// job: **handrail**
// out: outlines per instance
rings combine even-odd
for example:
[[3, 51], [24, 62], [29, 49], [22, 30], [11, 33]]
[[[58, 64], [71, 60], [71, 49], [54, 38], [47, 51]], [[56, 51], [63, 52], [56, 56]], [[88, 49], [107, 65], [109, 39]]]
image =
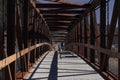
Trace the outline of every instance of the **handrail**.
[[104, 53], [109, 56], [111, 57], [118, 58], [120, 59], [120, 53], [118, 52], [111, 51], [110, 49], [106, 49], [94, 46], [94, 45], [87, 44], [81, 43], [71, 43], [65, 46], [68, 46], [66, 47], [73, 45], [82, 45], [82, 46], [90, 48], [98, 51]]
[[[26, 55], [27, 54], [31, 51], [41, 46], [46, 45], [50, 46], [51, 48], [51, 44], [49, 43], [43, 42], [45, 43], [40, 43], [32, 46], [28, 48], [22, 50], [16, 53], [15, 53], [12, 55], [8, 57], [3, 59], [4, 60], [0, 60], [0, 70], [7, 66], [8, 65], [15, 61], [22, 56]], [[17, 56], [17, 57], [16, 58], [16, 56]]]

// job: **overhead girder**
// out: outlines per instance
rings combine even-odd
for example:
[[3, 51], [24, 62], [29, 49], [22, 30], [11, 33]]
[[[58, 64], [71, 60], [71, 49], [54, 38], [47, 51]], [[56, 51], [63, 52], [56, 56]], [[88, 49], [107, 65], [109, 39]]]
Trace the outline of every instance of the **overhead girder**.
[[66, 35], [51, 35], [54, 37], [66, 37]]
[[61, 27], [51, 27], [50, 30], [55, 30], [56, 31], [63, 30], [67, 30], [67, 28]]
[[59, 4], [55, 4], [43, 3], [37, 3], [36, 6], [38, 8], [69, 8], [67, 9], [72, 8], [89, 8], [90, 6], [90, 4], [78, 5], [73, 5], [65, 4], [61, 4], [57, 3]]
[[48, 19], [47, 18], [44, 20], [49, 21], [73, 21], [78, 19], [76, 19], [65, 18], [61, 18], [55, 19], [54, 18]]
[[84, 10], [57, 10], [59, 11], [53, 10], [40, 10], [40, 13], [45, 14], [49, 14], [47, 13], [52, 14], [62, 13], [65, 14], [65, 13], [68, 14], [81, 14], [85, 12]]
[[68, 33], [61, 32], [63, 33], [58, 33], [60, 32], [56, 33], [58, 32], [54, 33], [50, 33], [53, 35], [54, 34], [62, 35], [66, 35]]
[[[77, 18], [75, 16], [77, 15], [72, 15], [68, 16], [70, 15], [65, 15], [53, 14], [45, 14], [43, 15], [45, 18], [49, 18], [54, 17], [55, 18], [62, 17], [65, 18], [63, 17], [69, 18], [67, 17], [72, 18]], [[48, 13], [49, 13], [49, 12], [48, 11]]]
[[69, 27], [67, 26], [48, 26], [51, 28], [62, 28], [67, 29]]
[[48, 23], [48, 26], [55, 26], [53, 27], [57, 26], [55, 27], [60, 26], [69, 26], [71, 24], [67, 24], [61, 23], [63, 24], [55, 23]]
[[[52, 32], [55, 31], [60, 31], [62, 30], [69, 31], [73, 28], [76, 23], [84, 13], [88, 12], [93, 8], [94, 8], [99, 5], [99, 0], [94, 0], [90, 2], [92, 3], [84, 4], [79, 4], [78, 6], [78, 3], [71, 3], [67, 1], [67, 2], [62, 0], [52, 1], [54, 0], [49, 0], [47, 1], [55, 2], [57, 3], [37, 3], [36, 6], [38, 8], [40, 8], [40, 13], [42, 13], [44, 18], [45, 18], [45, 20], [47, 23], [49, 27]], [[65, 22], [65, 21], [69, 21], [70, 22]], [[63, 27], [64, 26], [66, 27]]]
[[57, 25], [61, 24], [65, 24], [66, 26], [66, 24], [70, 25], [70, 22], [66, 22], [65, 21], [63, 22], [56, 21], [56, 22], [51, 21], [53, 22], [46, 22], [49, 24], [47, 25], [52, 24], [59, 24]]

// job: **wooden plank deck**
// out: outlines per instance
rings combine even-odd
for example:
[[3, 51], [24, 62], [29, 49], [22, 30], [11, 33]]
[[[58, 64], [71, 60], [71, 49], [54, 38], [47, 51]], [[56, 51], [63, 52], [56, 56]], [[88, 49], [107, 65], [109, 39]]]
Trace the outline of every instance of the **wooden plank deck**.
[[61, 53], [61, 59], [60, 57], [60, 53], [59, 55], [56, 51], [56, 53], [53, 51], [50, 52], [41, 60], [37, 63], [29, 73], [29, 75], [24, 79], [31, 80], [104, 80], [93, 68], [89, 66], [86, 62], [76, 55], [72, 53], [69, 54], [68, 52]]

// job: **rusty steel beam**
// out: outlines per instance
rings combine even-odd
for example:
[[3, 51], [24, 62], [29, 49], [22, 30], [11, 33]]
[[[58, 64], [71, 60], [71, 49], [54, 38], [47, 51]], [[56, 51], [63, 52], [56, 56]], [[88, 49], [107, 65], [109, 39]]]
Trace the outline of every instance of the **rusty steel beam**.
[[[16, 5], [15, 7], [16, 0], [10, 0], [12, 1], [8, 0], [7, 1], [7, 56], [10, 56], [15, 53], [15, 9]], [[16, 66], [15, 61], [11, 63], [10, 66], [11, 73], [12, 77], [13, 80], [16, 80]], [[6, 71], [6, 80], [10, 80], [9, 75]]]
[[[0, 12], [1, 10], [0, 15], [0, 60], [1, 60], [5, 58], [4, 45], [4, 36], [5, 38], [4, 33], [4, 24], [3, 26], [4, 22], [4, 16], [2, 15], [6, 15], [2, 13], [4, 13], [4, 8], [5, 10], [4, 5], [5, 7], [4, 3], [5, 5], [4, 0], [1, 0], [0, 7]], [[0, 80], [3, 80], [1, 79], [5, 80], [5, 69], [1, 70], [1, 76], [3, 77], [0, 77]], [[6, 69], [8, 69], [7, 67]]]
[[[95, 11], [91, 11], [90, 14], [90, 37], [91, 35], [90, 39], [90, 43], [91, 45], [95, 45], [95, 31], [94, 18], [95, 16], [94, 15]], [[90, 52], [90, 61], [93, 63], [95, 63], [95, 50], [91, 49]]]
[[79, 18], [75, 17], [66, 17], [62, 16], [64, 17], [59, 16], [57, 17], [45, 17], [46, 21], [48, 19], [54, 19], [52, 20], [57, 19], [58, 20], [59, 19], [63, 20], [63, 19], [67, 20], [65, 19], [71, 19], [75, 20]]
[[70, 9], [71, 8], [89, 8], [90, 6], [90, 4], [85, 4], [80, 6], [79, 4], [79, 6], [66, 4], [55, 4], [43, 3], [37, 3], [36, 6], [38, 8], [64, 8], [62, 9], [66, 8]]
[[65, 27], [61, 27], [55, 26], [57, 27], [50, 27], [50, 29], [68, 29]]
[[[33, 26], [32, 24], [33, 27], [31, 31], [31, 35], [30, 33], [31, 39], [30, 37], [31, 41], [31, 45], [35, 45], [35, 12], [36, 12], [33, 8], [33, 16], [32, 14], [33, 18], [33, 23], [32, 21]], [[30, 57], [30, 61], [31, 63], [35, 63], [35, 50], [34, 50], [32, 51], [31, 52]]]
[[[2, 60], [0, 60], [0, 70], [4, 68], [8, 65], [16, 61], [16, 60], [22, 56], [26, 56], [24, 55], [29, 54], [29, 52], [35, 49], [44, 45], [48, 45], [51, 49], [52, 48], [50, 43], [44, 42], [42, 43], [40, 43], [32, 46], [28, 48], [26, 48], [20, 51], [20, 52], [14, 53], [10, 56], [6, 58], [5, 58]], [[20, 55], [21, 52], [21, 56]], [[16, 57], [17, 56], [19, 57]]]
[[53, 34], [60, 35], [66, 35], [68, 34], [63, 32], [61, 33], [51, 33], [51, 35], [55, 35]]
[[28, 13], [29, 5], [29, 1], [24, 1], [24, 5], [23, 8], [24, 6], [23, 11], [23, 15], [24, 13], [23, 18], [24, 18], [23, 22], [24, 20], [23, 31], [23, 36], [24, 48], [27, 48], [28, 46], [27, 47], [28, 43], [28, 17], [29, 11]]
[[100, 6], [100, 0], [93, 0], [91, 3], [91, 7], [89, 8], [93, 9], [97, 7], [99, 4]]
[[[80, 42], [80, 22], [78, 20], [77, 27], [77, 38], [79, 44]], [[80, 54], [80, 46], [78, 44], [78, 54]]]
[[40, 10], [40, 13], [45, 14], [55, 14], [60, 13], [64, 14], [62, 13], [67, 14], [80, 14], [84, 13], [84, 10], [57, 10], [59, 11], [53, 10]]
[[75, 18], [75, 15], [71, 16], [70, 17], [67, 13], [67, 15], [63, 15], [53, 14], [45, 14], [43, 16], [46, 18], [56, 17], [54, 18], [62, 17], [71, 18]]
[[69, 27], [67, 26], [49, 26], [49, 28], [63, 28], [67, 29]]
[[[3, 16], [3, 12], [0, 13], [0, 53], [2, 54], [0, 55], [0, 60], [2, 60], [4, 58], [4, 53], [3, 52], [5, 52], [3, 51], [4, 50], [4, 28], [3, 28], [3, 22], [4, 22], [4, 20], [2, 16]], [[1, 3], [0, 3], [0, 11], [3, 11], [2, 7], [3, 8], [3, 5], [5, 5], [3, 4], [3, 0], [1, 1]], [[3, 4], [3, 5], [2, 4]]]
[[68, 18], [61, 19], [63, 18], [59, 19], [60, 18], [56, 19], [46, 19], [48, 18], [44, 19], [47, 21], [45, 22], [52, 21], [73, 21], [78, 19], [66, 19]]
[[[118, 14], [118, 0], [115, 0], [114, 6], [113, 10], [112, 17], [110, 25], [110, 28], [108, 34], [107, 45], [107, 49], [111, 49], [113, 40], [114, 39], [114, 35], [117, 22]], [[103, 64], [104, 71], [105, 70], [107, 70], [107, 68], [109, 60], [109, 56], [107, 55], [105, 55], [104, 61], [107, 62]]]
[[[87, 44], [88, 42], [88, 36], [87, 33], [88, 35], [88, 30], [87, 29], [89, 24], [88, 23], [88, 15], [85, 15], [84, 18], [84, 43]], [[84, 47], [84, 57], [87, 58], [88, 58], [88, 56], [87, 53], [88, 55], [87, 51], [87, 47]]]
[[64, 40], [51, 40], [54, 42], [64, 42]]
[[46, 23], [50, 24], [66, 24], [70, 25], [72, 23], [70, 22], [64, 22], [66, 21], [62, 22], [58, 21], [54, 22], [53, 21], [49, 22]]
[[66, 46], [79, 45], [85, 46], [91, 49], [93, 49], [97, 51], [101, 52], [108, 55], [113, 58], [117, 58], [120, 59], [120, 53], [119, 52], [111, 51], [113, 50], [103, 48], [97, 47], [94, 45], [87, 44], [79, 43], [74, 43], [72, 42]]
[[[75, 18], [73, 17], [78, 16], [80, 15], [68, 14], [51, 14], [47, 13], [49, 14], [43, 14], [44, 17], [66, 17]], [[55, 11], [54, 9], [53, 11]]]
[[[23, 45], [22, 34], [21, 28], [22, 26], [21, 21], [20, 10], [19, 6], [17, 6], [16, 11], [16, 25], [15, 30], [16, 28], [16, 36], [18, 45], [18, 49], [19, 51], [23, 49]], [[20, 64], [22, 65], [20, 69], [22, 71], [26, 68], [23, 67], [24, 63], [25, 62], [23, 57], [21, 57], [20, 60]], [[19, 0], [17, 0], [17, 4], [19, 4], [18, 1]]]
[[[22, 22], [21, 24], [22, 21], [21, 16], [20, 7], [17, 5], [16, 12], [17, 10], [16, 15], [16, 26], [17, 24], [16, 29], [16, 34], [18, 46], [19, 51], [23, 49], [24, 49], [23, 42], [25, 41], [23, 39], [26, 34], [24, 35], [22, 35]], [[20, 58], [21, 69], [22, 73], [24, 71], [26, 71], [26, 63], [29, 61], [26, 61], [26, 57], [24, 56]], [[17, 0], [17, 4], [19, 4], [20, 4], [18, 0]], [[24, 33], [24, 29], [23, 27], [23, 31]], [[23, 12], [24, 12], [24, 11], [23, 10]], [[26, 14], [27, 14], [27, 13], [26, 12]], [[22, 75], [22, 77], [23, 77], [23, 76]]]
[[52, 27], [63, 26], [70, 26], [70, 24], [59, 24], [53, 23], [49, 23], [48, 26], [54, 26]]
[[54, 23], [58, 22], [59, 24], [59, 22], [66, 23], [71, 23], [73, 21], [45, 21], [48, 23]]
[[117, 1], [119, 0], [115, 0], [113, 11], [112, 16], [110, 27], [108, 34], [108, 41], [107, 45], [110, 50], [113, 40], [114, 34], [116, 27], [118, 15], [118, 2]]
[[83, 33], [82, 35], [82, 30], [83, 26], [82, 28], [83, 21], [81, 17], [80, 24], [80, 43], [84, 42], [83, 41], [82, 37]]
[[[105, 37], [106, 33], [106, 1], [104, 0], [100, 0], [100, 39], [101, 37], [100, 42], [100, 47], [102, 48], [106, 48], [106, 35]], [[104, 53], [100, 53], [100, 68], [102, 72], [104, 70], [103, 67], [104, 69], [103, 65], [106, 64], [106, 60], [104, 63], [104, 55], [105, 57]]]
[[[100, 47], [100, 32], [98, 28], [99, 28], [97, 22], [97, 18], [96, 20], [97, 16], [96, 18], [96, 12], [94, 11], [93, 15], [94, 15], [93, 19], [93, 23], [95, 27], [95, 32], [96, 44], [94, 44], [98, 47]], [[96, 55], [98, 56], [96, 56], [98, 59], [98, 64], [100, 59], [99, 58], [100, 54], [97, 50]], [[97, 62], [96, 61], [96, 63], [97, 63]]]
[[55, 37], [66, 37], [66, 35], [60, 35], [59, 35], [56, 34], [51, 36]]
[[[118, 0], [118, 52], [120, 52], [120, 0]], [[118, 80], [120, 80], [120, 58], [118, 61]]]
[[50, 28], [51, 31], [62, 31], [60, 30], [66, 31], [64, 30], [68, 31], [68, 29], [62, 28]]
[[[80, 18], [80, 29], [79, 27], [80, 31], [80, 43], [83, 43], [83, 39], [84, 41], [83, 36], [83, 29], [84, 25], [83, 18]], [[79, 48], [80, 52], [80, 55], [84, 56], [83, 55], [83, 46], [79, 46], [80, 50]]]
[[98, 28], [99, 28], [97, 22], [96, 12], [95, 11], [93, 15], [94, 15], [93, 21], [94, 19], [93, 23], [94, 21], [95, 28], [95, 32], [96, 42], [96, 46], [98, 46], [99, 48], [100, 44], [100, 39], [99, 35], [100, 37], [100, 32]]
[[[36, 8], [36, 4], [34, 0], [30, 0], [30, 3], [32, 6], [37, 12], [38, 14], [39, 12], [39, 15], [42, 19], [44, 24], [45, 24], [47, 29], [49, 30], [49, 28], [42, 14], [40, 14], [40, 12], [38, 8]], [[50, 34], [50, 31], [49, 32]]]

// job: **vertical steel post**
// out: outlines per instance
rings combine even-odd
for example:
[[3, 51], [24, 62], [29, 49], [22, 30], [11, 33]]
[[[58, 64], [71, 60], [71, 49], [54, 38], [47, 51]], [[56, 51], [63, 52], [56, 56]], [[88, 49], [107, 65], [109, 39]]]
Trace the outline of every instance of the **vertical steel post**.
[[[32, 12], [33, 10], [32, 15], [32, 21], [33, 19], [32, 23], [33, 29], [32, 27], [31, 34], [31, 42], [33, 46], [35, 43], [35, 10], [33, 8]], [[30, 56], [30, 62], [33, 63], [35, 62], [35, 50], [32, 50]]]
[[3, 22], [2, 15], [3, 17], [2, 13], [3, 15], [2, 10], [3, 7], [1, 6], [3, 5], [2, 2], [4, 0], [2, 0], [0, 4], [0, 51], [1, 55], [0, 56], [0, 60], [4, 59], [3, 58], [4, 53], [3, 55], [4, 46], [3, 43], [4, 45], [4, 38], [3, 40], [4, 36], [3, 33], [4, 33], [3, 29], [4, 31], [3, 26]]
[[[78, 43], [80, 43], [80, 21], [78, 21], [77, 28], [77, 35]], [[79, 49], [80, 49], [80, 45], [78, 45], [78, 50], [78, 54], [80, 54], [80, 50]]]
[[[28, 20], [29, 22], [28, 18], [28, 14], [29, 16], [28, 12], [29, 6], [29, 1], [28, 0], [24, 0], [23, 7], [23, 42], [24, 48], [27, 48], [28, 46], [28, 42], [29, 44], [28, 39]], [[26, 63], [24, 67], [24, 71], [28, 70], [28, 62], [29, 64], [28, 59], [28, 54], [26, 54], [24, 58], [25, 58], [25, 63]]]
[[[118, 52], [120, 52], [120, 0], [118, 0]], [[120, 80], [120, 60], [119, 58], [118, 65], [118, 80]]]
[[[7, 55], [9, 56], [15, 53], [15, 9], [16, 5], [15, 7], [16, 0], [7, 0]], [[10, 64], [10, 68], [12, 77], [12, 80], [16, 80], [16, 67], [15, 60], [14, 62]], [[8, 80], [10, 79], [5, 79]], [[7, 75], [6, 77], [8, 77]]]
[[[3, 13], [4, 15], [3, 10], [4, 9], [3, 5], [4, 7], [3, 0], [1, 0], [0, 7], [0, 54], [1, 52], [0, 56], [0, 60], [2, 60], [4, 57], [4, 32], [3, 23], [4, 21], [3, 16], [4, 18]], [[5, 75], [4, 76], [4, 71], [2, 70], [0, 70], [1, 72], [0, 73], [1, 73], [0, 77], [1, 75], [0, 80], [4, 79]]]
[[[88, 23], [87, 20], [87, 15], [85, 15], [84, 18], [84, 44], [87, 44], [88, 39], [87, 32], [88, 32], [87, 29], [88, 24], [86, 23]], [[84, 47], [84, 57], [87, 58], [87, 47]]]
[[[80, 21], [80, 43], [83, 43], [83, 24], [84, 26], [83, 22], [83, 18], [81, 18]], [[84, 53], [83, 52], [83, 47], [84, 46], [80, 45], [80, 53], [82, 57]]]
[[[92, 10], [90, 13], [90, 43], [91, 45], [95, 45], [95, 27], [93, 17], [94, 19], [94, 14]], [[91, 49], [90, 50], [90, 61], [93, 63], [95, 63], [95, 50]]]
[[[106, 0], [100, 0], [100, 38], [101, 42], [100, 40], [100, 46], [101, 48], [105, 48], [106, 46]], [[103, 65], [104, 53], [100, 53], [100, 69], [102, 70], [103, 69]]]
[[80, 21], [80, 43], [84, 42], [82, 40], [82, 18]]
[[[108, 34], [107, 43], [107, 49], [111, 49], [113, 40], [114, 39], [114, 35], [116, 27], [117, 20], [118, 16], [118, 0], [113, 0], [115, 1], [113, 10], [111, 22], [110, 27]], [[103, 64], [103, 70], [106, 71], [108, 67], [109, 58], [108, 54], [107, 56], [106, 54], [103, 60], [105, 60], [101, 62], [105, 62]]]

